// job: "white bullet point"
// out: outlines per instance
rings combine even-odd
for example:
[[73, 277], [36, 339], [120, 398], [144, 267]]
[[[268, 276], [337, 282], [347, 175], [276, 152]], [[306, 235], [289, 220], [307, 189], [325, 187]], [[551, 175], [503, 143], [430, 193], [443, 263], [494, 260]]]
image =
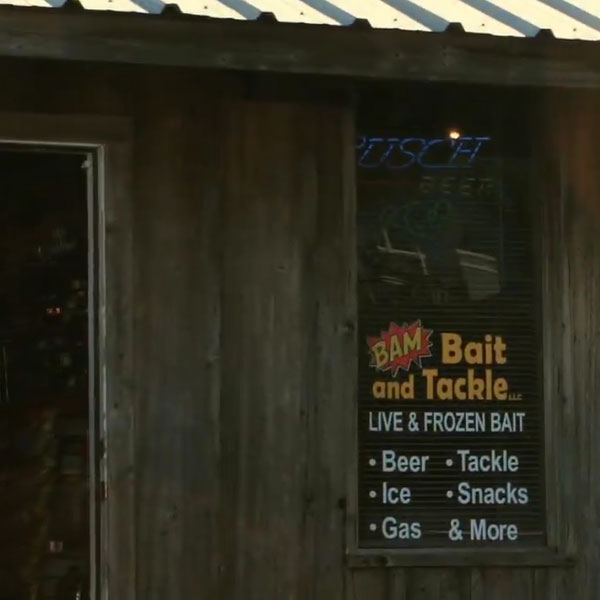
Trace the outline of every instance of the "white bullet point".
[[376, 497], [376, 493], [373, 489], [369, 494], [370, 498], [374, 498]]
[[450, 467], [453, 466], [453, 460], [451, 459], [447, 459], [446, 462], [446, 466]]
[[446, 494], [448, 498], [452, 498], [453, 496], [454, 495], [452, 490], [448, 490]]
[[371, 526], [369, 527], [371, 531], [376, 531], [377, 527], [376, 524], [373, 523], [369, 525]]
[[372, 459], [369, 460], [369, 465], [371, 466], [375, 466], [376, 464], [376, 460], [372, 458]]

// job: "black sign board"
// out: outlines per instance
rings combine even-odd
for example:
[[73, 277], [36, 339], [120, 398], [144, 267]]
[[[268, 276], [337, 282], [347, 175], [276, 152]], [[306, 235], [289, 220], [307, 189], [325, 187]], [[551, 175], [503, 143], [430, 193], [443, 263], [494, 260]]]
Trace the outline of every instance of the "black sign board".
[[358, 539], [361, 548], [452, 547], [483, 546], [504, 547], [544, 544], [543, 449], [543, 414], [540, 383], [537, 295], [534, 280], [532, 221], [520, 167], [493, 157], [490, 137], [427, 140], [422, 138], [368, 137], [359, 140], [358, 246], [359, 276], [359, 510]]

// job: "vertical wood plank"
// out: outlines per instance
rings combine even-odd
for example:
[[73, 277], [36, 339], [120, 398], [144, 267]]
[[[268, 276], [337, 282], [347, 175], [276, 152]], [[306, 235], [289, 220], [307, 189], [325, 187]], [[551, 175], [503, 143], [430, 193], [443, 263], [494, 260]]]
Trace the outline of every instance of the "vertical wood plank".
[[152, 600], [181, 596], [182, 589], [178, 572], [182, 563], [181, 542], [183, 531], [181, 523], [181, 504], [183, 476], [183, 431], [186, 425], [185, 407], [187, 390], [183, 389], [179, 364], [182, 348], [181, 331], [185, 335], [190, 325], [185, 319], [184, 276], [186, 260], [181, 242], [182, 208], [185, 204], [181, 184], [182, 146], [184, 123], [180, 116], [157, 113], [136, 121], [136, 144], [135, 263], [135, 334], [136, 448], [139, 470], [137, 490], [137, 567], [138, 596]]
[[431, 600], [435, 599], [446, 600], [468, 600], [470, 596], [470, 579], [468, 569], [426, 568], [409, 569], [408, 577], [407, 596], [410, 600]]
[[226, 157], [227, 171], [223, 259], [223, 304], [222, 355], [224, 372], [231, 375], [223, 380], [222, 406], [224, 490], [222, 503], [226, 558], [222, 598], [300, 597], [298, 584], [307, 586], [313, 583], [304, 571], [305, 560], [301, 545], [306, 508], [310, 503], [305, 483], [308, 456], [306, 422], [306, 393], [303, 384], [310, 348], [311, 313], [305, 305], [303, 278], [302, 220], [292, 219], [292, 208], [296, 200], [294, 165], [297, 158], [294, 134], [295, 110], [290, 107], [239, 105], [232, 112], [227, 137]]
[[[136, 119], [136, 193], [134, 232], [135, 254], [135, 331], [134, 358], [136, 405], [137, 509], [137, 579], [138, 597], [150, 600], [176, 599], [194, 596], [201, 590], [209, 597], [218, 597], [218, 566], [216, 517], [219, 500], [219, 345], [220, 329], [219, 306], [219, 209], [217, 191], [218, 158], [211, 156], [219, 144], [209, 119], [197, 126], [191, 119], [189, 104], [172, 105], [164, 98], [156, 103], [144, 97], [145, 106]], [[181, 98], [191, 99], [180, 81]]]
[[127, 600], [136, 598], [136, 537], [135, 526], [136, 502], [135, 491], [136, 469], [135, 444], [135, 406], [133, 400], [133, 307], [134, 303], [133, 276], [131, 150], [128, 143], [110, 144], [104, 154], [106, 179], [105, 205], [100, 208], [100, 274], [105, 273], [105, 279], [99, 281], [99, 301], [105, 312], [99, 317], [99, 361], [100, 399], [104, 405], [99, 413], [105, 415], [106, 423], [99, 423], [99, 429], [104, 438], [106, 455], [101, 457], [108, 494], [101, 531], [103, 556], [101, 579], [110, 597], [121, 597]]
[[[194, 597], [200, 589], [206, 597], [219, 597], [219, 528], [218, 524], [220, 492], [220, 401], [221, 379], [220, 348], [221, 321], [220, 250], [221, 225], [219, 180], [219, 142], [222, 132], [222, 119], [219, 105], [198, 98], [185, 125], [184, 153], [182, 177], [186, 188], [185, 212], [189, 219], [184, 228], [181, 243], [188, 257], [185, 266], [186, 293], [188, 297], [184, 302], [187, 332], [181, 337], [187, 354], [179, 357], [188, 380], [189, 391], [185, 396], [185, 423], [182, 427], [182, 478], [181, 518], [184, 525], [182, 532], [182, 561], [179, 567], [180, 584], [183, 598]], [[201, 113], [213, 115], [211, 119], [202, 118]]]
[[315, 559], [313, 576], [316, 582], [314, 598], [327, 600], [341, 597], [346, 516], [347, 471], [353, 463], [344, 442], [354, 425], [356, 384], [354, 376], [356, 316], [355, 295], [355, 261], [348, 258], [354, 256], [355, 206], [354, 161], [354, 125], [352, 114], [334, 107], [329, 109], [320, 108], [307, 115], [316, 129], [316, 148], [318, 188], [317, 203], [316, 250], [309, 263], [315, 272], [314, 289], [316, 293], [315, 350], [312, 356], [316, 370], [316, 392], [312, 401], [316, 436], [309, 441], [317, 467], [313, 484], [318, 500], [315, 517]]
[[[562, 346], [562, 328], [556, 326], [544, 328], [542, 339], [543, 343], [543, 373], [545, 424], [546, 512], [548, 543], [553, 547], [564, 546], [566, 538], [564, 530], [568, 520], [563, 512], [565, 507], [562, 500], [565, 483], [564, 478], [569, 476], [573, 469], [565, 470], [561, 462], [565, 457], [558, 447], [551, 442], [564, 418], [562, 409], [563, 399], [560, 387], [560, 370], [556, 367], [561, 363], [560, 350]], [[536, 159], [537, 169], [531, 191], [538, 194], [537, 201], [541, 215], [540, 240], [540, 252], [542, 260], [541, 281], [542, 318], [544, 323], [562, 324], [562, 301], [563, 293], [561, 287], [563, 283], [560, 246], [557, 242], [561, 237], [561, 218], [555, 218], [563, 213], [560, 195], [560, 163], [545, 152], [546, 146], [541, 143], [536, 148]], [[563, 443], [569, 445], [571, 441], [570, 430], [565, 427], [563, 431]]]
[[355, 600], [385, 600], [388, 596], [387, 574], [386, 569], [359, 569], [353, 570], [351, 575], [352, 583], [352, 589], [348, 599]]
[[222, 408], [224, 481], [222, 511], [224, 569], [222, 595], [229, 598], [341, 598], [344, 592], [344, 545], [346, 474], [343, 438], [354, 391], [345, 370], [353, 355], [353, 341], [345, 326], [353, 311], [351, 266], [342, 267], [353, 248], [353, 186], [343, 179], [353, 175], [351, 159], [342, 142], [342, 135], [351, 136], [351, 121], [341, 110], [243, 103], [233, 107], [228, 129], [225, 160], [227, 174], [223, 237], [222, 354], [224, 372], [237, 374], [223, 380]]
[[[546, 142], [541, 153], [551, 167], [538, 178], [545, 196], [545, 304], [548, 308], [546, 335], [549, 340], [546, 346], [546, 390], [549, 398], [548, 443], [549, 543], [577, 556], [577, 565], [573, 571], [563, 572], [549, 569], [547, 581], [538, 576], [539, 584], [547, 583], [549, 597], [560, 597], [561, 589], [578, 598], [595, 598], [600, 592], [600, 579], [596, 565], [600, 559], [597, 536], [599, 513], [598, 485], [600, 454], [597, 432], [600, 422], [596, 401], [600, 363], [597, 347], [597, 332], [600, 326], [597, 307], [600, 300], [600, 207], [597, 200], [600, 189], [600, 158], [593, 145], [600, 131], [600, 120], [597, 116], [598, 94], [562, 91], [549, 94], [547, 101], [549, 108], [545, 123], [555, 124], [540, 136]], [[558, 172], [558, 178], [548, 177], [551, 172]]]
[[407, 590], [407, 571], [404, 569], [395, 568], [388, 572], [388, 600], [408, 600], [409, 598]]
[[533, 600], [534, 594], [533, 569], [526, 569], [487, 568], [485, 569], [475, 569], [471, 575], [471, 600]]
[[483, 569], [479, 568], [472, 568], [470, 571], [470, 600], [485, 600], [485, 594]]
[[560, 600], [572, 597], [573, 582], [573, 569], [547, 568], [540, 568], [535, 570], [534, 575], [534, 600]]

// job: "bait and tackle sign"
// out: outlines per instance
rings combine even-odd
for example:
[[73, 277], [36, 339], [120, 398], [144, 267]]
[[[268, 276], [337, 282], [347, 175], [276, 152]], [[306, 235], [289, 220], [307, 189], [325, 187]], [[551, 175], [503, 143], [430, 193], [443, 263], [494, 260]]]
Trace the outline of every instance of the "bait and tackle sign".
[[[359, 187], [358, 227], [359, 231], [359, 495], [358, 542], [362, 548], [538, 546], [544, 544], [543, 449], [543, 413], [539, 381], [538, 346], [530, 230], [515, 208], [520, 198], [503, 196], [494, 164], [472, 166], [470, 188], [446, 186], [429, 174], [398, 172], [382, 185], [382, 173]], [[405, 221], [406, 206], [429, 206], [433, 201], [448, 208], [428, 236], [411, 236]], [[450, 177], [442, 170], [439, 179]]]

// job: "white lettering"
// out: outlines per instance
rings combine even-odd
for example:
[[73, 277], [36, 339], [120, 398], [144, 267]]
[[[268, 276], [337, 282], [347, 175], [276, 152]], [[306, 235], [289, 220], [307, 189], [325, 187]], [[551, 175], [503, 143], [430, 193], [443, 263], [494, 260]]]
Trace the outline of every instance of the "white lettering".
[[424, 431], [431, 432], [459, 433], [482, 432], [486, 432], [486, 424], [485, 413], [481, 412], [466, 412], [462, 411], [452, 412], [445, 412], [437, 411], [435, 412], [425, 412], [423, 416]]
[[518, 527], [514, 524], [500, 524], [488, 523], [486, 519], [470, 519], [470, 532], [471, 540], [476, 541], [504, 541], [502, 540], [515, 541], [518, 539]]
[[398, 488], [393, 486], [388, 486], [388, 482], [383, 482], [382, 487], [382, 498], [384, 504], [409, 504], [411, 500], [411, 490], [407, 487]]
[[394, 450], [382, 450], [382, 472], [391, 472], [395, 471], [402, 472], [412, 472], [414, 473], [426, 471], [429, 459], [429, 455], [417, 455], [411, 456], [401, 455], [397, 455]]
[[517, 455], [511, 455], [505, 450], [499, 451], [493, 450], [488, 454], [473, 455], [470, 450], [461, 449], [456, 451], [460, 458], [461, 470], [475, 473], [482, 472], [518, 472], [519, 461]]
[[516, 487], [509, 482], [503, 486], [495, 487], [473, 487], [467, 482], [461, 482], [458, 486], [458, 502], [461, 504], [484, 504], [488, 505], [497, 504], [521, 504], [519, 505], [527, 504], [529, 500], [527, 488], [521, 487]]
[[525, 412], [489, 412], [490, 420], [490, 432], [511, 433], [520, 433], [524, 431], [524, 422]]
[[403, 432], [403, 413], [395, 411], [369, 411], [369, 431], [378, 432]]
[[381, 528], [383, 536], [387, 539], [418, 540], [422, 537], [421, 524], [418, 522], [408, 523], [410, 522], [399, 522], [396, 518], [387, 516], [383, 519]]

